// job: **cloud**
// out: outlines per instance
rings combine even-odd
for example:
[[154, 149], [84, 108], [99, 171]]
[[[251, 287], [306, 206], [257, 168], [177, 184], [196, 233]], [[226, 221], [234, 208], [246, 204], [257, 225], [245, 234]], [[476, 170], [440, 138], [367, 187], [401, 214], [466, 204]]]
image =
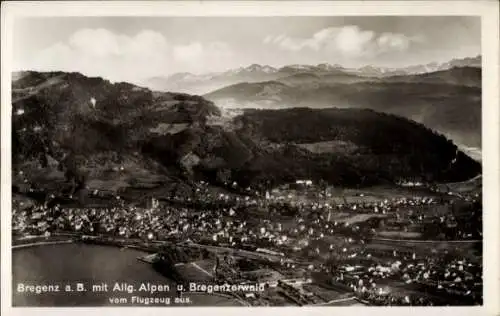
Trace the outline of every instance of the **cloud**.
[[116, 36], [111, 32], [104, 29], [84, 29], [76, 32], [71, 36], [68, 42], [70, 47], [81, 52], [82, 53], [89, 56], [105, 57], [111, 55], [118, 55], [126, 42], [134, 40], [123, 36]]
[[159, 68], [167, 70], [173, 64], [169, 57], [172, 48], [162, 34], [147, 29], [132, 36], [117, 34], [105, 29], [80, 29], [74, 33], [64, 42], [60, 42], [48, 47], [36, 54], [34, 58], [28, 61], [27, 68], [38, 70], [46, 70], [77, 71], [87, 75], [102, 76], [115, 81], [133, 81], [157, 72]]
[[102, 76], [114, 81], [128, 81], [135, 82], [151, 76], [165, 75], [176, 71], [197, 71], [200, 66], [204, 72], [203, 67], [212, 66], [211, 62], [217, 64], [221, 58], [226, 58], [232, 54], [231, 48], [225, 43], [219, 42], [200, 43], [196, 42], [185, 45], [176, 45], [168, 41], [161, 33], [149, 30], [144, 30], [132, 36], [114, 33], [105, 29], [80, 29], [71, 35], [66, 41], [53, 44], [35, 55], [36, 56], [27, 62], [26, 68], [30, 69], [46, 71], [58, 70], [63, 71], [77, 71], [87, 75]]
[[269, 35], [265, 37], [263, 41], [264, 44], [268, 44], [269, 43], [273, 40], [273, 36]]
[[206, 44], [203, 44], [199, 42], [192, 42], [186, 45], [179, 45], [173, 48], [173, 57], [176, 61], [193, 63], [191, 62], [213, 62], [213, 59], [219, 59], [229, 57], [233, 55], [232, 51], [228, 44], [221, 42], [210, 42]]
[[351, 26], [335, 27], [326, 28], [318, 31], [308, 38], [295, 38], [284, 35], [272, 36], [268, 36], [263, 40], [263, 44], [276, 45], [281, 49], [296, 52], [306, 50], [310, 50], [320, 52], [334, 53], [340, 55], [354, 57], [371, 57], [385, 53], [399, 51], [406, 51], [413, 42], [421, 41], [421, 38], [412, 38], [400, 33], [384, 33], [378, 34], [369, 30], [362, 30], [358, 26], [350, 25]]
[[228, 44], [221, 42], [211, 42], [204, 44], [197, 42], [192, 42], [186, 45], [180, 45], [173, 48], [173, 59], [182, 64], [183, 69], [186, 71], [196, 71], [196, 69], [207, 69], [207, 66], [219, 69], [227, 64], [227, 59], [234, 55], [232, 50]]
[[377, 42], [378, 47], [381, 52], [390, 51], [392, 50], [403, 51], [407, 50], [410, 46], [411, 40], [402, 34], [384, 33], [378, 37]]
[[188, 62], [192, 60], [196, 60], [198, 59], [203, 55], [204, 51], [202, 44], [198, 42], [194, 42], [186, 45], [181, 45], [177, 47], [174, 48], [173, 52], [175, 59], [180, 60], [178, 61]]

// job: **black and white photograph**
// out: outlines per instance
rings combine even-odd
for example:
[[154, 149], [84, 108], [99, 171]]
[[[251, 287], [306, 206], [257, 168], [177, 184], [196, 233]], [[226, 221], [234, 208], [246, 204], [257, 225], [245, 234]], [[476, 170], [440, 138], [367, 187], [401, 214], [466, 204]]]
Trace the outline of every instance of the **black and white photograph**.
[[167, 11], [164, 16], [22, 16], [12, 19], [9, 104], [2, 102], [2, 126], [4, 107], [9, 109], [7, 136], [2, 130], [2, 155], [8, 138], [9, 167], [6, 185], [2, 174], [2, 204], [8, 195], [8, 209], [2, 208], [2, 223], [8, 218], [9, 282], [1, 285], [9, 290], [12, 307], [255, 307], [484, 306], [485, 213], [483, 191], [484, 161], [498, 159], [483, 157], [485, 134], [483, 86], [486, 82], [481, 17], [472, 15], [340, 15], [328, 11], [322, 15], [276, 16], [169, 16]]

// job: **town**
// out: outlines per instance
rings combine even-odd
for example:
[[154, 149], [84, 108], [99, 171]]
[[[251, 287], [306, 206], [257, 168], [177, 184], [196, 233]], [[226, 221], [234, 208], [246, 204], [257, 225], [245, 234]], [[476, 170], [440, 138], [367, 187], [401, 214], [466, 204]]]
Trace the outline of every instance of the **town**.
[[[401, 185], [401, 190], [340, 190], [318, 186], [310, 180], [298, 180], [294, 183], [260, 192], [247, 188], [240, 190], [248, 194], [217, 190], [204, 181], [197, 182], [192, 196], [152, 197], [143, 203], [130, 203], [116, 194], [111, 205], [77, 206], [27, 202], [14, 194], [12, 222], [14, 244], [24, 244], [36, 238], [49, 239], [72, 236], [83, 242], [114, 243], [121, 246], [148, 249], [154, 258], [169, 261], [166, 276], [179, 282], [197, 282], [205, 284], [265, 284], [265, 291], [247, 291], [239, 289], [229, 294], [251, 306], [314, 305], [347, 306], [358, 305], [465, 305], [482, 304], [482, 205], [480, 192], [446, 192], [409, 188]], [[100, 194], [96, 189], [91, 195]]]

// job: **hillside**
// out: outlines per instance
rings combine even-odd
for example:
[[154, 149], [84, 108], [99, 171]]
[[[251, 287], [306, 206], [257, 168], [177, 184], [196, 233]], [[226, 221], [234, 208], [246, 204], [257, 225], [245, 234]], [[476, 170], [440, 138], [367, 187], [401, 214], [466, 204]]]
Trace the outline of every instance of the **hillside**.
[[[361, 186], [379, 183], [392, 183], [402, 178], [415, 177], [441, 182], [465, 180], [481, 172], [481, 166], [462, 153], [449, 141], [422, 126], [398, 117], [357, 109], [292, 109], [276, 111], [248, 110], [234, 117], [225, 117], [215, 104], [201, 97], [174, 93], [160, 93], [125, 83], [111, 83], [100, 78], [89, 78], [77, 73], [45, 73], [27, 72], [17, 73], [13, 82], [13, 123], [12, 128], [13, 184], [21, 189], [27, 183], [44, 190], [77, 190], [82, 188], [121, 191], [131, 189], [160, 190], [164, 193], [187, 188], [192, 180], [204, 179], [217, 186], [233, 180], [245, 185], [273, 185], [304, 177], [327, 181], [342, 186]], [[274, 81], [273, 89], [288, 89], [287, 85]]]
[[[297, 75], [274, 81], [269, 88], [269, 83], [243, 83], [223, 88], [205, 95], [206, 98], [222, 106], [238, 108], [268, 108], [299, 107], [324, 108], [334, 107], [345, 108], [366, 108], [401, 116], [414, 120], [448, 136], [457, 143], [470, 147], [481, 147], [481, 70], [477, 68], [455, 68], [447, 70], [424, 74], [371, 79], [349, 75], [321, 75], [305, 74]], [[280, 82], [284, 85], [276, 90], [276, 82]]]
[[481, 78], [482, 73], [481, 68], [469, 67], [453, 67], [455, 68], [428, 73], [412, 75], [387, 77], [382, 81], [389, 82], [398, 82], [417, 83], [440, 84], [446, 84], [481, 88], [482, 76]]
[[[13, 106], [12, 130], [13, 158], [13, 168], [16, 173], [15, 181], [22, 181], [25, 175], [32, 177], [31, 182], [35, 182], [40, 186], [64, 186], [64, 181], [86, 182], [89, 187], [103, 189], [117, 189], [126, 187], [133, 183], [146, 186], [157, 185], [179, 177], [179, 172], [175, 170], [168, 170], [156, 160], [141, 153], [142, 144], [155, 137], [167, 137], [204, 124], [207, 117], [213, 115], [219, 115], [219, 109], [214, 104], [199, 97], [169, 93], [154, 93], [147, 89], [124, 83], [111, 83], [100, 78], [89, 78], [77, 73], [47, 73], [27, 72], [17, 74], [12, 84]], [[23, 171], [23, 176], [18, 177], [19, 171]]]

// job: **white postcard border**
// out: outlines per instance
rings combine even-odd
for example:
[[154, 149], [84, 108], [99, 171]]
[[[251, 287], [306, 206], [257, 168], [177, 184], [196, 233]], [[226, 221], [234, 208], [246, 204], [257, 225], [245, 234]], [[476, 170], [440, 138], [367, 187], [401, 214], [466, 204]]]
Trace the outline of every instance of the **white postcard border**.
[[[2, 315], [66, 315], [70, 313], [81, 315], [92, 313], [104, 315], [153, 315], [169, 313], [181, 313], [187, 315], [198, 315], [202, 313], [252, 315], [256, 313], [271, 315], [281, 314], [288, 315], [304, 313], [311, 315], [347, 315], [359, 313], [368, 313], [376, 315], [407, 315], [425, 313], [440, 315], [500, 315], [500, 266], [499, 226], [500, 222], [499, 196], [499, 133], [500, 118], [499, 105], [499, 6], [497, 1], [289, 1], [140, 1], [75, 1], [69, 2], [55, 1], [47, 2], [14, 1], [2, 2], [1, 67], [2, 92], [1, 121], [1, 275]], [[12, 38], [13, 22], [15, 18], [58, 16], [140, 16], [340, 16], [396, 15], [411, 16], [448, 16], [453, 15], [480, 16], [482, 20], [483, 93], [482, 104], [483, 187], [484, 285], [484, 307], [422, 307], [418, 308], [396, 307], [352, 307], [348, 308], [334, 307], [269, 307], [265, 308], [219, 307], [160, 308], [152, 307], [49, 308], [12, 308], [11, 265], [11, 157], [10, 153], [11, 105], [10, 87], [11, 83]]]

